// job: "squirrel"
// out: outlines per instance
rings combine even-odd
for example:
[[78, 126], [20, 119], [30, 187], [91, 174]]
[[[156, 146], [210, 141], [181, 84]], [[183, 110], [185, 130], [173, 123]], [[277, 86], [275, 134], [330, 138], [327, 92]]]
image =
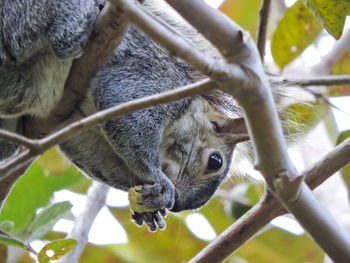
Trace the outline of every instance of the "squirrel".
[[[110, 186], [127, 191], [133, 188], [140, 201], [141, 211], [134, 211], [132, 216], [136, 224], [141, 225], [145, 222], [151, 231], [166, 227], [163, 220], [166, 210], [174, 212], [199, 208], [208, 202], [225, 179], [229, 169], [236, 144], [247, 139], [247, 132], [241, 110], [233, 98], [218, 90], [193, 97], [139, 111], [114, 119], [62, 142], [59, 146], [63, 154], [86, 175]], [[0, 3], [1, 11], [0, 29], [2, 36], [0, 44], [0, 127], [8, 127], [19, 132], [17, 127], [10, 122], [13, 118], [29, 114], [40, 118], [46, 115], [62, 95], [63, 85], [68, 73], [73, 58], [79, 56], [92, 28], [100, 7], [102, 0], [56, 0], [52, 1], [16, 0], [4, 0]], [[117, 47], [107, 63], [92, 81], [85, 99], [68, 121], [72, 121], [130, 100], [172, 89], [198, 81], [202, 76], [185, 63], [171, 55], [135, 26], [131, 25], [121, 44]], [[196, 32], [169, 7], [155, 0], [148, 0], [144, 5], [153, 14], [161, 18], [171, 26], [182, 32], [208, 54], [217, 56], [217, 52]], [[16, 146], [0, 140], [0, 161], [12, 154]], [[22, 17], [18, 29], [12, 32], [17, 17]]]
[[[234, 147], [239, 141], [247, 139], [247, 132], [241, 110], [233, 98], [218, 90], [197, 96], [135, 112], [110, 121], [59, 144], [61, 151], [78, 167], [86, 174], [95, 179], [116, 188], [128, 191], [132, 187], [142, 185], [135, 191], [140, 197], [141, 212], [133, 211], [133, 220], [141, 226], [144, 221], [151, 231], [165, 226], [161, 216], [166, 209], [174, 212], [199, 208], [208, 202], [225, 179], [230, 167]], [[92, 81], [87, 98], [76, 112], [75, 118], [83, 117], [118, 104], [192, 83], [202, 77], [188, 65], [171, 55], [135, 26], [131, 25], [122, 42], [116, 49], [108, 62]], [[203, 38], [178, 17], [172, 14], [169, 7], [158, 5], [159, 1], [152, 0], [144, 3], [145, 7], [177, 30], [180, 29], [188, 37], [200, 46], [203, 51], [215, 55], [213, 48], [206, 44]], [[225, 110], [230, 112], [231, 116], [225, 115]]]

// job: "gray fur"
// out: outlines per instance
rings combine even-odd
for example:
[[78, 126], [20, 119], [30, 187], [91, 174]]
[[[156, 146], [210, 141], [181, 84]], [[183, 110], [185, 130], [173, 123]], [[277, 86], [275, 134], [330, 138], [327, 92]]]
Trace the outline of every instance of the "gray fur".
[[[151, 230], [155, 230], [157, 224], [161, 229], [165, 226], [160, 215], [164, 213], [165, 208], [175, 211], [198, 208], [208, 201], [225, 178], [229, 168], [233, 151], [235, 145], [227, 132], [220, 132], [221, 128], [230, 123], [230, 119], [220, 112], [220, 104], [229, 101], [234, 104], [229, 110], [231, 117], [238, 117], [242, 114], [233, 99], [219, 92], [214, 92], [143, 110], [115, 119], [61, 143], [60, 147], [62, 151], [76, 166], [89, 176], [113, 187], [125, 190], [137, 185], [144, 186], [139, 192], [143, 198], [142, 204], [146, 207], [154, 209], [154, 213], [133, 214], [136, 223], [142, 224], [144, 220]], [[72, 58], [78, 56], [91, 31], [101, 0], [0, 0], [1, 17], [0, 24], [1, 35], [0, 48], [0, 118], [0, 127], [4, 127], [10, 118], [30, 114], [40, 118], [46, 115], [62, 95], [63, 85], [69, 71]], [[183, 86], [201, 78], [199, 74], [177, 58], [171, 56], [152, 40], [132, 25], [127, 34], [106, 65], [98, 74], [92, 83], [86, 99], [72, 117], [71, 121], [130, 100], [161, 92]], [[146, 1], [146, 6], [155, 14], [183, 32], [204, 50], [211, 54], [218, 55], [213, 48], [208, 48], [206, 41], [177, 17], [172, 21], [172, 15], [163, 12], [165, 6], [158, 6], [158, 1]], [[8, 157], [15, 149], [14, 145], [0, 141], [1, 152], [0, 159]], [[213, 170], [208, 168], [213, 153], [220, 155], [222, 165]]]
[[[144, 185], [140, 192], [143, 196], [143, 205], [161, 211], [165, 208], [175, 211], [199, 208], [209, 200], [225, 178], [230, 165], [234, 146], [230, 142], [228, 134], [221, 134], [215, 130], [215, 125], [225, 125], [228, 120], [210, 104], [225, 100], [228, 96], [216, 91], [215, 95], [224, 99], [213, 99], [213, 93], [186, 99], [140, 111], [109, 121], [97, 128], [74, 137], [61, 144], [60, 148], [69, 159], [88, 175], [109, 185], [124, 190], [136, 185]], [[134, 26], [131, 26], [119, 47], [115, 51], [107, 64], [99, 73], [92, 83], [87, 100], [76, 113], [76, 119], [82, 113], [86, 115], [138, 98], [183, 86], [197, 80], [199, 75], [185, 63], [167, 53], [156, 43]], [[151, 230], [155, 230], [155, 220], [159, 227], [163, 226], [159, 219], [159, 213], [134, 214], [134, 219], [138, 223], [145, 221]], [[223, 159], [223, 167], [217, 172], [205, 173], [209, 156], [214, 152], [219, 152]], [[237, 117], [241, 113], [235, 101], [229, 112]], [[199, 36], [187, 28], [186, 33], [192, 38]]]
[[[18, 148], [15, 144], [7, 142], [6, 140], [0, 138], [0, 164], [1, 162], [1, 161], [6, 159], [10, 157], [16, 150]], [[18, 125], [18, 122], [21, 122], [16, 119], [0, 119], [0, 128], [8, 130], [12, 132], [20, 132], [21, 125]]]
[[[28, 114], [38, 117], [46, 116], [62, 96], [64, 84], [69, 72], [73, 58], [80, 55], [83, 47], [91, 33], [93, 25], [99, 12], [100, 5], [104, 3], [104, 0], [0, 0], [0, 118], [16, 118]], [[13, 146], [7, 145], [3, 142], [1, 148], [0, 160], [7, 155], [3, 153], [13, 150]]]
[[63, 87], [71, 65], [72, 59], [82, 53], [82, 48], [85, 44], [91, 32], [95, 20], [99, 11], [100, 0], [1, 0], [0, 5], [0, 33], [1, 37], [0, 44], [0, 116], [7, 117], [19, 116], [25, 114], [31, 114], [39, 117], [46, 116], [62, 95]]

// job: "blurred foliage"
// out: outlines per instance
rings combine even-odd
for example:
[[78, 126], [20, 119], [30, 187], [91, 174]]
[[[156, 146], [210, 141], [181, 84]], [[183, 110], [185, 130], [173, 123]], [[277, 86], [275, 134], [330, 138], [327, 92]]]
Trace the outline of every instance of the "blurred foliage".
[[285, 129], [287, 134], [304, 134], [311, 130], [322, 118], [326, 116], [326, 115], [329, 110], [329, 105], [323, 101], [319, 100], [314, 102], [297, 103], [289, 106], [284, 109], [283, 110], [280, 117]]
[[[0, 230], [9, 232], [0, 235], [0, 243], [13, 246], [24, 248], [28, 245], [30, 241], [41, 237], [51, 230], [55, 223], [61, 218], [71, 214], [70, 210], [72, 206], [69, 202], [63, 202], [50, 205], [50, 200], [54, 192], [74, 185], [84, 181], [85, 177], [69, 164], [57, 153], [55, 149], [52, 149], [39, 158], [19, 181], [15, 184], [0, 213]], [[68, 247], [62, 247], [62, 242], [55, 246], [57, 250], [68, 251]], [[34, 262], [30, 257], [25, 256], [18, 262]], [[37, 209], [42, 209], [38, 214]], [[6, 253], [6, 251], [0, 251], [0, 253]]]
[[[345, 75], [350, 74], [350, 49], [348, 49], [348, 51], [343, 54], [336, 62], [333, 66], [331, 72], [332, 75], [340, 75], [344, 74]], [[345, 96], [350, 95], [350, 85], [340, 85], [338, 86], [329, 86], [327, 90], [328, 90], [328, 94], [331, 96]]]
[[69, 213], [72, 206], [68, 201], [63, 201], [65, 202], [56, 203], [40, 211], [29, 225], [26, 230], [25, 239], [29, 241], [38, 239], [48, 233], [53, 227], [58, 220], [65, 217]]
[[313, 13], [327, 31], [336, 39], [340, 38], [343, 32], [346, 16], [350, 14], [350, 8], [349, 1], [347, 0], [304, 0], [307, 6]]
[[227, 214], [232, 216], [235, 220], [239, 218], [244, 214], [252, 207], [259, 202], [264, 190], [263, 184], [257, 184], [248, 182], [246, 183], [238, 184], [233, 186], [230, 191], [230, 194], [234, 197], [238, 196], [243, 198], [247, 201], [246, 203], [237, 201], [225, 200], [225, 210]]
[[[52, 167], [57, 167], [56, 163], [62, 164], [62, 158], [52, 158], [46, 167], [47, 163], [39, 159], [15, 185], [5, 203], [0, 215], [0, 222], [6, 220], [14, 222], [14, 226], [12, 232], [16, 233], [21, 232], [25, 229], [34, 217], [37, 209], [47, 205], [54, 192], [78, 183], [84, 179], [84, 176], [79, 173], [76, 169], [71, 166], [67, 166], [58, 173], [56, 169], [51, 170]], [[41, 158], [46, 159], [46, 154]]]
[[[45, 245], [40, 251], [37, 256], [38, 259], [40, 263], [49, 263], [52, 261], [57, 260], [61, 258], [73, 249], [78, 243], [76, 240], [72, 239], [66, 239], [62, 240], [59, 240], [53, 241]], [[52, 252], [52, 255], [49, 255], [48, 252]]]
[[288, 64], [301, 54], [316, 38], [320, 33], [322, 28], [320, 24], [301, 0], [298, 0], [293, 6], [288, 9], [280, 21], [272, 37], [271, 44], [271, 49], [274, 60], [277, 65], [282, 68]]
[[257, 236], [245, 244], [235, 255], [242, 257], [248, 262], [255, 263], [255, 262], [262, 263], [293, 263], [306, 262], [319, 263], [323, 262], [324, 255], [320, 248], [314, 243], [308, 235], [296, 236], [282, 230], [275, 228], [273, 228]]
[[233, 20], [244, 29], [250, 32], [253, 39], [255, 39], [257, 34], [259, 18], [257, 14], [259, 13], [260, 6], [262, 2], [261, 0], [225, 0], [222, 4], [219, 9], [223, 12]]

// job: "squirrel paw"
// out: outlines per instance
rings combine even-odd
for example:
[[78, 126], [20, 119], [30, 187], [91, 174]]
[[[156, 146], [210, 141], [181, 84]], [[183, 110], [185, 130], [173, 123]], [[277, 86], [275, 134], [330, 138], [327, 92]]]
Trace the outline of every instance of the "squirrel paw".
[[173, 207], [175, 198], [175, 189], [170, 182], [170, 185], [162, 184], [157, 183], [152, 185], [140, 185], [130, 188], [128, 197], [130, 203], [130, 207], [132, 211], [132, 216], [133, 220], [137, 225], [142, 226], [144, 222], [152, 233], [158, 229], [164, 229], [166, 225], [163, 217], [165, 217], [167, 213], [166, 207], [170, 209]]
[[158, 228], [162, 230], [166, 228], [166, 224], [163, 218], [165, 218], [167, 214], [167, 213], [166, 209], [161, 209], [154, 212], [142, 212], [144, 213], [133, 212], [132, 216], [133, 220], [136, 225], [141, 226], [145, 223], [151, 232], [155, 232]]
[[175, 198], [175, 189], [171, 182], [167, 180], [163, 180], [151, 185], [150, 184], [140, 185], [130, 188], [129, 192], [129, 196], [130, 206], [133, 211], [138, 212], [154, 212], [154, 211], [166, 208], [170, 209], [174, 206]]

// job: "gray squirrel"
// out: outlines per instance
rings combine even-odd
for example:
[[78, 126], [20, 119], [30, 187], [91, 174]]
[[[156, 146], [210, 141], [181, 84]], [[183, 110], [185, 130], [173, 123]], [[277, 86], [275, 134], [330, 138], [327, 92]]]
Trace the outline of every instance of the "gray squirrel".
[[[143, 197], [142, 205], [155, 211], [142, 213], [134, 212], [133, 217], [136, 223], [140, 225], [145, 222], [151, 231], [165, 227], [161, 216], [166, 208], [174, 212], [191, 209], [196, 209], [207, 203], [226, 177], [230, 166], [234, 147], [240, 141], [247, 138], [247, 132], [241, 112], [236, 102], [229, 96], [219, 91], [215, 91], [198, 96], [142, 110], [107, 122], [60, 144], [60, 148], [69, 159], [86, 174], [113, 187], [128, 191], [134, 185], [143, 185], [137, 192]], [[193, 82], [201, 77], [196, 71], [160, 47], [156, 42], [132, 25], [105, 67], [101, 70], [93, 81], [86, 100], [76, 112], [76, 119], [127, 101], [183, 86]], [[175, 28], [179, 29], [206, 51], [212, 52], [201, 36], [183, 22], [179, 22], [179, 18], [171, 12], [169, 7], [159, 5], [159, 1], [151, 0], [144, 4], [151, 12]], [[224, 114], [225, 110], [232, 115], [228, 117]]]
[[[146, 109], [112, 120], [72, 138], [60, 144], [61, 151], [81, 170], [90, 177], [116, 188], [128, 191], [131, 187], [142, 185], [137, 191], [142, 197], [141, 205], [152, 210], [148, 212], [133, 212], [133, 218], [139, 226], [145, 222], [151, 231], [165, 227], [162, 217], [167, 209], [174, 212], [191, 209], [196, 209], [207, 203], [224, 180], [230, 167], [233, 151], [236, 144], [248, 136], [238, 104], [229, 96], [219, 91], [215, 91], [190, 98]], [[63, 84], [71, 63], [71, 58], [77, 56], [91, 31], [94, 20], [98, 11], [99, 2], [78, 0], [74, 1], [57, 0], [59, 4], [55, 5], [56, 15], [48, 14], [44, 5], [56, 1], [6, 0], [0, 3], [2, 12], [0, 24], [1, 34], [7, 33], [0, 44], [0, 114], [3, 121], [10, 117], [30, 114], [39, 117], [46, 115], [61, 95]], [[183, 86], [202, 78], [199, 74], [183, 62], [169, 54], [132, 24], [123, 40], [105, 66], [93, 80], [86, 99], [71, 117], [72, 121], [123, 102]], [[30, 32], [26, 32], [27, 25], [23, 24], [19, 31], [11, 32], [8, 28], [16, 22], [10, 15], [15, 5], [12, 1], [16, 2], [18, 9], [23, 4], [33, 4], [29, 18], [36, 12], [35, 7], [42, 11], [41, 19], [37, 20], [39, 27]], [[177, 29], [184, 29], [185, 34], [195, 42], [200, 43], [203, 39], [192, 29], [183, 23], [172, 19], [155, 0], [150, 0], [144, 4], [152, 13], [163, 18]], [[0, 152], [0, 160], [13, 152], [12, 145], [7, 143], [9, 149], [6, 154]], [[211, 48], [203, 44], [203, 49], [211, 53]], [[78, 31], [71, 29], [66, 33], [62, 33], [70, 26]], [[80, 28], [73, 24], [79, 20]], [[24, 23], [30, 21], [25, 18]]]

